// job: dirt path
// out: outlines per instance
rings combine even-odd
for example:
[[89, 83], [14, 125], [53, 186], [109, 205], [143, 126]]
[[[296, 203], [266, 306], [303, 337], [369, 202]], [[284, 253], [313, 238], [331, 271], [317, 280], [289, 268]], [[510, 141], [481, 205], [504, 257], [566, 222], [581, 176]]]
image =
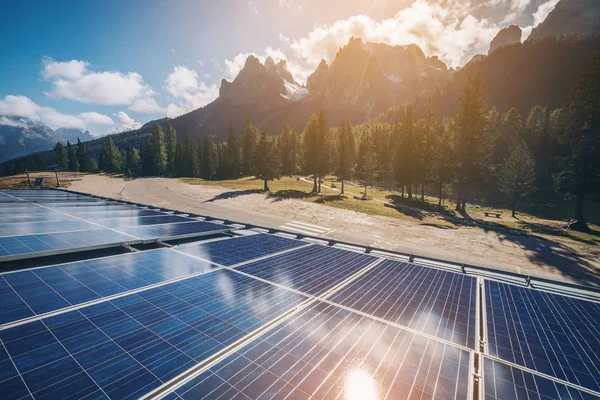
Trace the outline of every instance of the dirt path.
[[219, 187], [187, 184], [177, 179], [149, 178], [126, 181], [122, 179], [91, 175], [83, 177], [81, 181], [73, 182], [71, 188], [79, 191], [135, 201], [270, 227], [284, 227], [291, 222], [309, 224], [326, 228], [323, 236], [377, 247], [478, 265], [531, 275], [591, 285], [600, 286], [600, 266], [597, 248], [568, 239], [509, 234], [473, 227], [454, 228], [431, 226], [389, 217], [375, 216], [293, 199], [274, 199], [253, 191], [240, 191], [223, 189]]

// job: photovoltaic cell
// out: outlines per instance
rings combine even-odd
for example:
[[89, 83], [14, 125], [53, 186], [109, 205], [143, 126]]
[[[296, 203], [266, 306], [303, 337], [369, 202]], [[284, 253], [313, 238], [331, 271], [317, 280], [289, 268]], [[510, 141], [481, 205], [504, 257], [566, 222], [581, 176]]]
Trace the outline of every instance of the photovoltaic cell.
[[130, 236], [124, 235], [112, 230], [106, 229], [92, 230], [54, 233], [0, 238], [0, 261], [11, 256], [16, 256], [33, 255], [36, 253], [43, 253], [61, 250], [61, 251], [82, 248], [115, 244], [136, 240]]
[[14, 223], [0, 224], [0, 237], [7, 236], [12, 236], [29, 235], [42, 233], [61, 232], [91, 229], [99, 229], [100, 227], [91, 223], [79, 220], [74, 220], [72, 221], [64, 221], [28, 222], [17, 224]]
[[600, 392], [600, 329], [598, 323], [600, 319], [600, 304], [527, 288], [490, 281], [486, 281], [487, 344], [489, 354], [499, 358], [595, 391]]
[[134, 211], [139, 209], [133, 206], [123, 205], [101, 205], [79, 206], [66, 206], [58, 208], [59, 211], [65, 213], [76, 214], [94, 212], [102, 212], [111, 213], [117, 211]]
[[99, 212], [89, 211], [84, 212], [72, 213], [79, 218], [91, 220], [91, 219], [106, 218], [122, 218], [131, 217], [154, 216], [164, 216], [165, 214], [160, 212], [144, 209], [134, 209], [130, 210], [125, 210], [103, 211]]
[[263, 234], [259, 234], [240, 237], [214, 242], [195, 244], [190, 244], [178, 247], [177, 250], [216, 263], [220, 265], [229, 266], [253, 259], [290, 249], [306, 245], [306, 243], [298, 240]]
[[597, 400], [599, 397], [561, 383], [520, 369], [485, 357], [484, 364], [484, 400], [511, 400], [515, 399], [520, 400], [538, 399], [551, 400]]
[[239, 267], [238, 270], [312, 295], [321, 295], [376, 260], [376, 257], [330, 247], [314, 245], [278, 256], [255, 262]]
[[23, 204], [19, 207], [4, 208], [0, 207], [0, 215], [7, 215], [28, 214], [38, 213], [43, 214], [49, 214], [54, 213], [57, 211], [50, 210], [35, 204], [27, 203]]
[[308, 399], [467, 399], [468, 393], [470, 352], [465, 351], [354, 313], [337, 307], [317, 302], [264, 334], [175, 391], [171, 398], [196, 399], [268, 399], [273, 398]]
[[[0, 340], [20, 377], [32, 393], [33, 398], [52, 397], [64, 399], [104, 394], [109, 398], [137, 398], [169, 380], [305, 300], [303, 296], [230, 271], [217, 271], [127, 296], [0, 331]], [[0, 393], [5, 391], [5, 381], [0, 382]]]
[[83, 303], [196, 273], [210, 270], [213, 266], [207, 263], [167, 249], [161, 249], [145, 252], [140, 252], [29, 270], [0, 274], [0, 297], [10, 301], [11, 307], [3, 307], [0, 313], [0, 324], [5, 324], [36, 315]]
[[356, 279], [328, 299], [332, 301], [398, 324], [444, 339], [475, 350], [476, 298], [476, 278], [464, 275], [390, 260], [385, 260], [373, 269]]
[[43, 213], [45, 214], [37, 213], [35, 214], [22, 214], [16, 215], [0, 214], [0, 224], [15, 223], [36, 222], [53, 221], [57, 221], [74, 220], [75, 218], [71, 216], [64, 214], [57, 213], [51, 214]]
[[105, 218], [93, 219], [88, 219], [92, 222], [116, 229], [125, 227], [153, 225], [160, 224], [167, 224], [185, 222], [192, 222], [196, 220], [179, 216], [167, 215], [163, 214], [158, 216], [140, 217]]
[[187, 222], [185, 223], [180, 223], [161, 225], [151, 225], [145, 226], [120, 228], [119, 231], [138, 237], [145, 239], [164, 238], [175, 238], [195, 234], [215, 232], [215, 233], [225, 231], [232, 228], [223, 225], [206, 222]]

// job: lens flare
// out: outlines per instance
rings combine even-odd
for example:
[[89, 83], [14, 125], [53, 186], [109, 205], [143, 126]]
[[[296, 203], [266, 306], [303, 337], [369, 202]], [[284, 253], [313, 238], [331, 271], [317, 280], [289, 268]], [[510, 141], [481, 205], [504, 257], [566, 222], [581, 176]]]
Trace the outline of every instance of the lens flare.
[[377, 400], [378, 398], [376, 382], [370, 374], [363, 370], [354, 370], [348, 375], [346, 385], [346, 400]]

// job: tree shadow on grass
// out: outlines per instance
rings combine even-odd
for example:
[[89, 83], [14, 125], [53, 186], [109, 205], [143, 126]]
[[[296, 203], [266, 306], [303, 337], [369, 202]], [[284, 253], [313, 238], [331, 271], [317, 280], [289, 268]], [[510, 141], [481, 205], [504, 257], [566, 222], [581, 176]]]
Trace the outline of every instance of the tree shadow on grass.
[[319, 195], [319, 197], [315, 202], [317, 203], [324, 204], [328, 203], [347, 199], [348, 198], [344, 195], [339, 194], [335, 195]]
[[235, 198], [242, 196], [254, 194], [264, 193], [264, 191], [260, 189], [252, 189], [248, 190], [236, 190], [232, 191], [224, 192], [208, 200], [204, 201], [204, 203], [212, 202], [220, 200], [223, 200]]
[[577, 253], [571, 248], [560, 242], [522, 232], [523, 231], [504, 229], [506, 230], [490, 229], [483, 228], [486, 233], [492, 231], [496, 233], [498, 238], [501, 242], [508, 241], [517, 245], [523, 250], [527, 252], [527, 256], [530, 262], [546, 270], [563, 276], [571, 279], [579, 284], [597, 287], [600, 287], [600, 269], [592, 264], [589, 259]]
[[318, 195], [313, 192], [306, 192], [298, 190], [290, 189], [285, 190], [280, 190], [276, 192], [267, 194], [267, 198], [272, 200], [272, 202], [276, 202], [285, 200], [290, 199], [305, 199], [315, 197]]

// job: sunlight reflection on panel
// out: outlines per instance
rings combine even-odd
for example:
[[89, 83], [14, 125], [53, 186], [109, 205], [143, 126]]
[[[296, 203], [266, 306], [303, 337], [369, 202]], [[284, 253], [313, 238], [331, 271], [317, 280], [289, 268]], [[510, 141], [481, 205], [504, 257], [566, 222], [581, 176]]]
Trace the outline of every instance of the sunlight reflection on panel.
[[345, 398], [348, 400], [377, 400], [379, 397], [377, 391], [377, 386], [375, 381], [370, 374], [362, 370], [355, 370], [348, 374], [346, 382]]

